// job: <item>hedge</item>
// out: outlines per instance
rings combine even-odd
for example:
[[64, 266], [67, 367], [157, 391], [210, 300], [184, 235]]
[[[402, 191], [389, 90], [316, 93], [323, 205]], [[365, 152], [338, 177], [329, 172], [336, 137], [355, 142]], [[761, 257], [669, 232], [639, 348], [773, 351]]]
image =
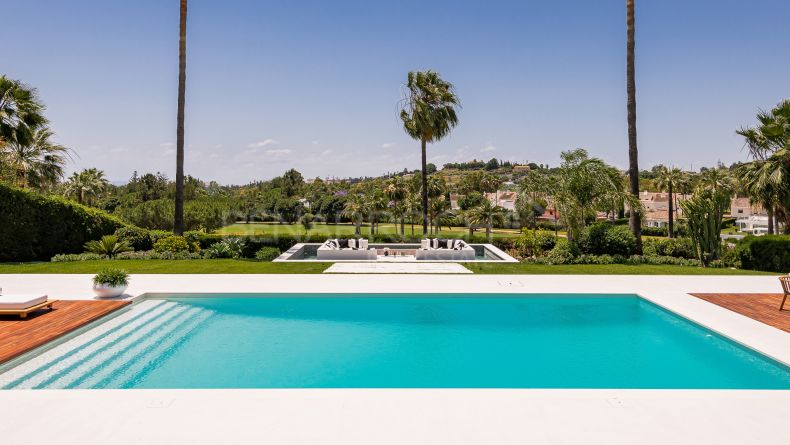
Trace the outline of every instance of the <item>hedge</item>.
[[46, 197], [34, 192], [23, 190], [0, 183], [0, 261], [19, 261], [48, 260], [57, 254], [84, 252], [83, 245], [88, 241], [98, 239], [102, 236], [111, 234], [117, 229], [125, 225], [122, 221], [99, 210], [94, 209], [57, 197]]
[[758, 237], [750, 236], [743, 239], [738, 245], [736, 249], [737, 256], [741, 263], [741, 268], [774, 272], [790, 272], [790, 236], [786, 235], [767, 235]]

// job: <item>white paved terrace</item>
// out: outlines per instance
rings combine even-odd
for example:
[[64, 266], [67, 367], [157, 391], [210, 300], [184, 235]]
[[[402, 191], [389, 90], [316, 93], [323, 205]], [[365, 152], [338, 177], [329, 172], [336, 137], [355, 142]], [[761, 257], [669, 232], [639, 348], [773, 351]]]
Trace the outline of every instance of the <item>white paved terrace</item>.
[[[306, 444], [311, 443], [365, 444], [517, 444], [683, 444], [690, 443], [741, 444], [745, 443], [790, 444], [788, 423], [789, 391], [679, 390], [644, 390], [420, 389], [348, 389], [232, 390], [88, 390], [0, 391], [0, 435], [4, 443], [44, 444], [125, 443], [165, 444], [180, 443], [204, 444], [229, 443]], [[785, 363], [790, 363], [790, 334], [688, 295], [692, 292], [780, 292], [776, 277], [750, 276], [589, 276], [555, 275], [355, 275], [320, 275], [133, 275], [128, 295], [185, 293], [278, 293], [301, 292], [328, 293], [635, 293]], [[0, 275], [0, 284], [6, 293], [47, 293], [54, 298], [85, 298], [90, 296], [90, 275]]]

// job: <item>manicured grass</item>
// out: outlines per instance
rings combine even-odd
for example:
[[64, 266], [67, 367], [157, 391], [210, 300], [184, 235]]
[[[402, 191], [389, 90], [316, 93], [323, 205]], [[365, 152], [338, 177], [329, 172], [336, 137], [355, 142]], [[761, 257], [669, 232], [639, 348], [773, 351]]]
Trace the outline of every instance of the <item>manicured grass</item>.
[[773, 273], [747, 270], [720, 268], [708, 268], [668, 265], [626, 265], [622, 264], [604, 265], [550, 265], [515, 263], [508, 263], [502, 264], [490, 263], [470, 264], [465, 265], [476, 274], [552, 274], [629, 275], [777, 275]]
[[104, 268], [110, 267], [124, 269], [130, 273], [153, 274], [309, 274], [322, 273], [331, 263], [302, 263], [264, 262], [248, 260], [216, 259], [212, 260], [105, 260], [68, 262], [0, 263], [0, 274], [22, 274], [26, 273], [57, 274], [94, 274]]
[[[226, 235], [248, 235], [267, 236], [288, 235], [292, 236], [305, 234], [303, 227], [299, 224], [257, 223], [237, 223], [218, 229], [215, 233]], [[334, 224], [316, 223], [308, 233], [312, 235], [323, 235], [336, 237], [354, 236], [354, 226], [349, 223]], [[443, 227], [438, 237], [460, 237], [468, 234], [468, 228], [464, 227]], [[494, 237], [518, 237], [520, 232], [516, 229], [495, 229], [493, 233]], [[394, 234], [399, 233], [399, 227], [393, 224], [387, 224], [381, 223], [378, 229], [379, 234]], [[362, 225], [362, 235], [366, 236], [371, 232], [367, 223]], [[421, 226], [415, 225], [414, 233], [417, 238], [421, 236]], [[404, 231], [407, 236], [411, 235], [411, 225], [407, 224]], [[485, 236], [485, 229], [474, 232], [476, 236]]]
[[[122, 268], [131, 273], [166, 274], [314, 274], [323, 272], [331, 263], [295, 262], [291, 263], [277, 262], [262, 262], [247, 260], [214, 259], [216, 260], [113, 260], [70, 262], [0, 263], [0, 274], [22, 274], [29, 273], [94, 274], [106, 267]], [[466, 263], [466, 267], [478, 274], [584, 274], [601, 275], [605, 274], [618, 275], [777, 275], [772, 273], [743, 270], [721, 269], [663, 265], [543, 265], [516, 263], [490, 263], [472, 264]]]

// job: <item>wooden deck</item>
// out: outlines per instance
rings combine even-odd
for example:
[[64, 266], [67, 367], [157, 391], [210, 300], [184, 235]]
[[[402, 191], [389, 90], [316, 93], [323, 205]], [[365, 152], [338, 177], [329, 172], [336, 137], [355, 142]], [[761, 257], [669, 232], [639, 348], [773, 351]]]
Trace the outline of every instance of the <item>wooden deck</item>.
[[785, 331], [790, 333], [790, 310], [787, 310], [788, 304], [785, 305], [785, 310], [780, 312], [779, 309], [783, 294], [769, 294], [755, 293], [733, 294], [718, 294], [696, 293], [691, 295], [702, 299], [761, 322]]
[[30, 313], [27, 318], [21, 319], [17, 316], [7, 315], [0, 316], [0, 364], [7, 361], [63, 335], [101, 317], [129, 304], [129, 301], [83, 301], [59, 301], [54, 304], [52, 311], [44, 310]]

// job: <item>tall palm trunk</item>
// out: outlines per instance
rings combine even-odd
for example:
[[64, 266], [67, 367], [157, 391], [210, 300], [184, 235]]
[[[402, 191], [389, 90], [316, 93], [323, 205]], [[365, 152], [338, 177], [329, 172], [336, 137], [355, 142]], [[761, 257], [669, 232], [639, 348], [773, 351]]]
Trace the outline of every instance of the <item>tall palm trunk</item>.
[[187, 0], [180, 0], [179, 53], [178, 99], [177, 120], [177, 154], [176, 178], [175, 187], [175, 206], [174, 233], [178, 235], [183, 234], [184, 228], [184, 125], [185, 100], [186, 66], [186, 29], [187, 7]]
[[674, 208], [673, 191], [673, 187], [671, 182], [668, 183], [668, 238], [674, 238], [674, 227], [673, 212]]
[[[634, 4], [635, 0], [626, 0], [627, 12], [627, 117], [628, 129], [629, 161], [630, 193], [638, 198], [639, 192], [639, 176], [637, 143], [636, 120], [635, 53], [635, 19]], [[631, 208], [629, 222], [630, 227], [636, 238], [636, 249], [638, 254], [642, 254], [641, 223], [641, 219], [639, 214]]]
[[422, 201], [423, 233], [423, 235], [428, 234], [428, 203], [427, 180], [427, 159], [426, 142], [425, 137], [421, 139], [422, 176], [421, 180], [422, 184], [422, 189], [421, 193]]
[[774, 223], [774, 209], [773, 205], [770, 204], [766, 207], [768, 219], [768, 225], [767, 230], [769, 235], [774, 234], [775, 230]]

